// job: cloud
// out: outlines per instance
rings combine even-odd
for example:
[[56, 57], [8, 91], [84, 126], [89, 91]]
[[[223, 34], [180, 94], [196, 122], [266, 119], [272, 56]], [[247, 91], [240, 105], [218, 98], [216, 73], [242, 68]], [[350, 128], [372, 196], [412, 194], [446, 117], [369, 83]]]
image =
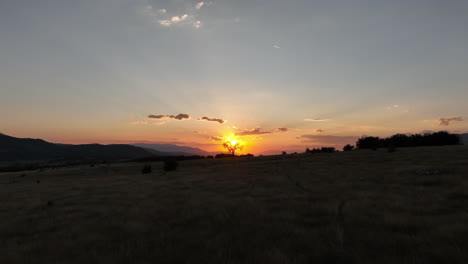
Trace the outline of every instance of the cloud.
[[463, 121], [463, 118], [461, 117], [453, 117], [451, 118], [440, 118], [439, 121], [441, 126], [449, 126], [452, 121]]
[[171, 21], [167, 20], [159, 20], [158, 23], [163, 26], [166, 27], [172, 26], [170, 25], [172, 24]]
[[150, 18], [156, 23], [164, 27], [170, 27], [178, 25], [180, 27], [190, 26], [198, 29], [202, 27], [202, 22], [199, 20], [197, 18], [198, 11], [204, 6], [210, 4], [203, 1], [196, 3], [195, 8], [186, 8], [185, 13], [179, 14], [170, 12], [166, 9], [162, 8], [160, 9], [156, 9], [150, 4], [141, 7], [141, 14]]
[[304, 143], [308, 143], [316, 145], [320, 145], [322, 146], [327, 145], [340, 146], [352, 143], [353, 144], [355, 143], [358, 138], [359, 137], [351, 136], [344, 136], [322, 135], [310, 135], [305, 134], [307, 135], [302, 135], [299, 137], [297, 137], [297, 139], [301, 139], [303, 144]]
[[171, 21], [176, 23], [182, 21], [186, 20], [188, 18], [188, 14], [185, 14], [179, 17], [180, 16], [173, 16], [171, 19]]
[[309, 122], [320, 122], [329, 121], [332, 119], [325, 119], [319, 118], [311, 119], [308, 118], [304, 119], [304, 121]]
[[166, 118], [179, 120], [188, 119], [191, 117], [187, 114], [182, 114], [182, 113], [175, 116], [176, 115], [149, 115], [148, 118], [153, 119], [166, 119]]
[[265, 134], [271, 134], [271, 132], [267, 131], [261, 131], [261, 129], [259, 128], [254, 128], [256, 129], [248, 130], [236, 133], [235, 135], [240, 136], [256, 135]]
[[203, 1], [199, 2], [195, 5], [195, 8], [199, 10], [200, 9], [203, 7], [204, 3]]
[[288, 130], [288, 128], [278, 128], [277, 131], [280, 132], [287, 132]]
[[325, 131], [321, 129], [317, 129], [316, 132], [319, 133], [323, 133]]
[[148, 121], [144, 120], [140, 121], [135, 121], [130, 123], [132, 124], [136, 124], [147, 125], [148, 123]]
[[211, 118], [204, 116], [204, 117], [197, 119], [200, 120], [204, 120], [212, 122], [217, 122], [221, 124], [226, 123], [224, 122], [228, 122], [224, 120], [219, 118]]
[[281, 47], [277, 45], [273, 45], [274, 48], [278, 49], [282, 48]]
[[222, 137], [214, 136], [209, 138], [210, 140], [220, 142], [218, 141], [223, 141]]

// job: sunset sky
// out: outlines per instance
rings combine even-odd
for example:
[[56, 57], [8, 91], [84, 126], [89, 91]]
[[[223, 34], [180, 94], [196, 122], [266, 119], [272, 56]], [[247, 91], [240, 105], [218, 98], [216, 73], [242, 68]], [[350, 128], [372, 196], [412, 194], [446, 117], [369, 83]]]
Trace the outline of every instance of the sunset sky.
[[260, 154], [266, 151], [304, 151], [306, 147], [335, 146], [339, 148], [363, 135], [387, 136], [397, 133], [415, 133], [444, 130], [456, 133], [468, 133], [468, 1], [460, 0], [301, 0], [220, 0], [206, 1], [174, 0], [0, 0], [0, 132], [11, 136], [39, 138], [52, 142], [69, 143], [129, 143], [144, 142], [167, 143], [197, 147], [210, 151], [221, 151], [219, 139], [236, 138], [245, 144], [244, 153]]

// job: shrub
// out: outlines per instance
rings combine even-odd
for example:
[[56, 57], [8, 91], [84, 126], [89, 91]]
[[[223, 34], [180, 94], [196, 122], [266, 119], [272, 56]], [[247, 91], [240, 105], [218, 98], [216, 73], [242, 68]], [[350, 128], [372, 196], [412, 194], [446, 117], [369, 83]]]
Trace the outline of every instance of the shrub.
[[348, 144], [343, 147], [343, 151], [353, 151], [354, 150], [354, 146], [349, 144]]
[[164, 161], [164, 171], [172, 171], [176, 170], [178, 166], [178, 162], [175, 160], [168, 160]]
[[142, 169], [142, 174], [147, 174], [152, 172], [152, 169], [151, 165], [145, 165]]

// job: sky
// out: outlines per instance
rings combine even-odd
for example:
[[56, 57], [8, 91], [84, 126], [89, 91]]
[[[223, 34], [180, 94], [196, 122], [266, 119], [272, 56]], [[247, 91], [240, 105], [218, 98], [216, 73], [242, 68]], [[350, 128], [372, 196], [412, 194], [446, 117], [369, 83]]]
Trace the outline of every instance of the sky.
[[241, 152], [259, 154], [268, 151], [304, 151], [305, 147], [332, 146], [340, 148], [364, 135], [385, 137], [396, 133], [415, 133], [444, 130], [455, 133], [468, 132], [468, 1], [460, 0], [301, 0], [215, 0], [211, 1], [189, 0], [0, 0], [0, 132], [17, 137], [41, 138], [50, 142], [71, 143], [130, 143], [143, 142], [166, 143], [198, 147], [208, 151], [220, 151], [223, 140], [236, 138], [245, 146]]

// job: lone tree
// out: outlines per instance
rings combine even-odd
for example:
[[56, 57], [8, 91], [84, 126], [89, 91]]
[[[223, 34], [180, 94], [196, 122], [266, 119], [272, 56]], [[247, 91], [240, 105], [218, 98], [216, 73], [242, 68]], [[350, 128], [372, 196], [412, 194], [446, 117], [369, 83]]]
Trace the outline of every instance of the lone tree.
[[241, 145], [235, 140], [232, 141], [223, 143], [223, 147], [233, 156], [234, 156], [236, 151], [238, 150], [242, 150], [242, 145]]

